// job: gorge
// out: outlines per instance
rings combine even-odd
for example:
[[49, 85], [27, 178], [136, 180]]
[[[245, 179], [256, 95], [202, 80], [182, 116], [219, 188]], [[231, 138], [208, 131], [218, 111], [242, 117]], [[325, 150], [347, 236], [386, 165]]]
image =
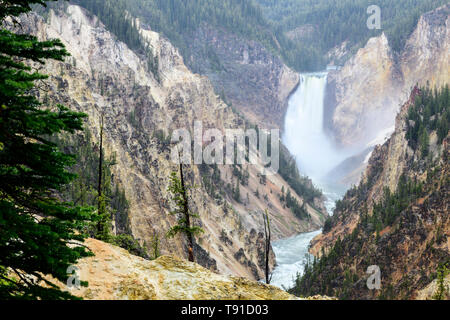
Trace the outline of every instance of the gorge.
[[[147, 44], [151, 46], [159, 61], [159, 81], [148, 69], [146, 60], [120, 41], [94, 16], [80, 6], [70, 5], [49, 10], [44, 17], [33, 13], [22, 20], [22, 30], [28, 30], [42, 39], [59, 37], [72, 55], [66, 62], [50, 62], [44, 67], [51, 76], [48, 82], [48, 90], [40, 94], [49, 101], [70, 103], [75, 109], [90, 114], [86, 126], [94, 149], [98, 147], [98, 140], [101, 114], [103, 114], [105, 127], [103, 143], [106, 158], [115, 157], [115, 165], [111, 167], [111, 184], [124, 192], [129, 208], [115, 213], [115, 232], [128, 232], [144, 246], [151, 249], [152, 239], [158, 238], [161, 254], [175, 254], [181, 256], [185, 254], [185, 243], [181, 237], [170, 241], [165, 237], [167, 227], [175, 222], [170, 213], [167, 189], [168, 178], [174, 167], [170, 160], [171, 151], [166, 137], [177, 129], [186, 127], [193, 130], [195, 121], [201, 121], [205, 131], [210, 128], [216, 128], [224, 132], [228, 129], [251, 126], [215, 93], [208, 78], [192, 73], [185, 65], [177, 49], [159, 34], [143, 27], [139, 29]], [[309, 218], [300, 218], [282, 204], [278, 196], [283, 188], [287, 190], [290, 186], [285, 179], [278, 174], [263, 181], [259, 175], [261, 171], [259, 166], [238, 167], [220, 164], [216, 169], [205, 165], [188, 169], [186, 174], [190, 183], [200, 186], [192, 196], [191, 203], [201, 217], [200, 224], [205, 232], [199, 239], [196, 247], [197, 261], [206, 268], [223, 273], [242, 276], [256, 280], [262, 278], [263, 272], [262, 260], [263, 250], [262, 217], [261, 212], [268, 208], [271, 216], [273, 236], [275, 240], [318, 229], [323, 225], [326, 215], [319, 199], [307, 201], [293, 189], [292, 194], [297, 201], [305, 205]], [[91, 174], [85, 166], [77, 174]], [[270, 266], [274, 265], [274, 257], [271, 251]], [[235, 189], [237, 182], [240, 190], [237, 198]], [[277, 76], [284, 78], [285, 72], [281, 71]], [[79, 137], [83, 142], [86, 137]]]
[[[383, 1], [383, 11], [390, 20], [382, 30], [367, 30], [365, 22], [366, 0], [319, 0], [314, 4], [301, 0], [79, 0], [63, 1], [0, 1], [0, 185], [0, 298], [6, 298], [165, 299], [299, 299], [335, 297], [341, 299], [427, 299], [450, 278], [449, 154], [450, 100], [450, 5], [443, 0], [413, 0]], [[365, 286], [367, 266], [380, 265], [383, 289], [371, 291]], [[75, 293], [66, 281], [75, 266], [89, 285]], [[177, 134], [182, 139], [183, 159], [177, 147]]]
[[[375, 147], [386, 142], [394, 131], [394, 121], [400, 105], [407, 101], [413, 85], [416, 84], [438, 88], [448, 82], [450, 71], [449, 62], [449, 6], [447, 5], [426, 14], [421, 17], [415, 30], [406, 42], [406, 46], [400, 54], [394, 54], [385, 34], [369, 39], [365, 47], [361, 49], [341, 67], [326, 73], [302, 74], [299, 87], [291, 97], [286, 114], [283, 141], [295, 157], [301, 172], [311, 177], [316, 185], [322, 189], [327, 199], [327, 209], [331, 212], [335, 201], [339, 199], [354, 185], [358, 185]], [[310, 240], [315, 237], [310, 234], [304, 234], [293, 238], [276, 242], [274, 248], [280, 263], [275, 271], [274, 278], [277, 284], [287, 286], [299, 271], [303, 271]], [[337, 240], [336, 232], [324, 236], [320, 235], [314, 240], [311, 252], [317, 255], [323, 247], [323, 239], [332, 242]], [[414, 51], [414, 48], [427, 48], [426, 55], [422, 49]], [[388, 186], [395, 191], [395, 182]], [[293, 248], [292, 243], [297, 243], [298, 249]], [[293, 253], [296, 257], [285, 258]], [[435, 68], [442, 63], [442, 69]]]
[[[309, 176], [316, 185], [320, 187], [326, 199], [325, 203], [329, 214], [332, 214], [335, 201], [342, 197], [346, 189], [345, 185], [331, 182], [328, 178], [329, 173], [336, 165], [350, 156], [352, 151], [340, 149], [326, 132], [324, 125], [325, 113], [325, 99], [328, 72], [321, 73], [301, 74], [299, 86], [289, 99], [289, 106], [285, 118], [284, 132], [282, 138], [283, 142], [294, 157], [302, 174]], [[288, 288], [293, 284], [293, 280], [298, 273], [302, 274], [305, 261], [309, 255], [308, 250], [310, 241], [321, 232], [316, 231], [310, 233], [302, 234], [275, 242], [273, 246], [277, 261], [277, 266], [273, 274], [273, 283], [279, 286]]]

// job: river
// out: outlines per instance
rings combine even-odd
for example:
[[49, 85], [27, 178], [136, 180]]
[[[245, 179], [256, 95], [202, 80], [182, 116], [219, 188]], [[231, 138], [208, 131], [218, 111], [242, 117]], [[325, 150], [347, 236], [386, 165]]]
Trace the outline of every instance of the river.
[[[348, 157], [350, 154], [337, 149], [324, 131], [324, 102], [327, 80], [327, 72], [319, 72], [321, 73], [302, 74], [299, 86], [294, 94], [290, 97], [289, 105], [285, 120], [285, 127], [282, 139], [284, 143], [296, 160], [302, 174], [309, 176], [317, 187], [321, 188], [326, 198], [325, 206], [331, 215], [335, 201], [342, 197], [345, 191], [343, 187], [330, 184], [326, 178], [327, 173]], [[321, 230], [302, 234], [290, 238], [273, 242], [272, 246], [277, 260], [277, 266], [273, 273], [272, 284], [281, 287], [289, 288], [293, 286], [295, 277], [303, 272], [307, 259], [312, 257], [308, 252], [310, 241], [316, 236], [320, 234]]]

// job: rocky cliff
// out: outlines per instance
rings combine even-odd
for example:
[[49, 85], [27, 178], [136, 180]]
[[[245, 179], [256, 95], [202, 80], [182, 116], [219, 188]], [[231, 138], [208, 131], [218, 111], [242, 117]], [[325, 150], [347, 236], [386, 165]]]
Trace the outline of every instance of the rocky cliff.
[[404, 90], [410, 90], [415, 84], [425, 85], [428, 81], [431, 87], [438, 86], [449, 82], [450, 69], [450, 3], [444, 6], [426, 14], [421, 17], [415, 30], [408, 40], [400, 57], [401, 72], [403, 76], [403, 82]]
[[[205, 129], [213, 127], [222, 131], [227, 128], [242, 128], [244, 121], [216, 95], [210, 82], [206, 77], [193, 74], [184, 64], [181, 56], [172, 45], [158, 34], [149, 30], [139, 30], [159, 60], [158, 80], [148, 68], [148, 57], [136, 54], [109, 32], [96, 17], [75, 5], [68, 5], [63, 9], [48, 12], [45, 19], [35, 13], [22, 18], [20, 30], [36, 35], [41, 39], [60, 38], [71, 55], [64, 63], [51, 62], [41, 70], [51, 76], [39, 93], [46, 103], [61, 103], [89, 115], [86, 127], [97, 149], [100, 126], [100, 118], [104, 117], [104, 146], [107, 158], [115, 157], [115, 165], [111, 167], [113, 184], [124, 191], [129, 207], [126, 218], [133, 237], [149, 249], [157, 234], [161, 242], [160, 247], [163, 254], [171, 254], [182, 257], [186, 256], [186, 242], [181, 236], [169, 241], [164, 235], [175, 222], [175, 217], [168, 214], [171, 208], [167, 191], [170, 173], [178, 169], [170, 160], [170, 146], [167, 140], [173, 130], [181, 128], [192, 129], [195, 120], [202, 121]], [[206, 189], [204, 177], [196, 165], [186, 169], [186, 179], [190, 185], [200, 186], [191, 196], [191, 209], [201, 215], [198, 224], [206, 231], [199, 239], [196, 248], [197, 261], [207, 267], [225, 273], [257, 279], [263, 276], [263, 244], [262, 240], [263, 220], [259, 210], [266, 208], [269, 200], [275, 204], [270, 210], [273, 223], [274, 238], [280, 238], [320, 227], [323, 223], [323, 214], [311, 206], [309, 220], [299, 220], [290, 210], [279, 203], [277, 190], [289, 187], [281, 177], [275, 175], [265, 187], [268, 195], [265, 200], [251, 196], [246, 205], [235, 202], [225, 191], [219, 196], [211, 195]], [[235, 181], [229, 167], [219, 166], [221, 187]], [[256, 168], [250, 168], [249, 193], [260, 184]], [[270, 265], [274, 266], [274, 257], [272, 253]], [[295, 195], [301, 201], [301, 195]]]
[[402, 111], [396, 118], [396, 129], [389, 141], [382, 145], [376, 147], [369, 160], [360, 183], [360, 185], [371, 185], [365, 192], [364, 201], [356, 197], [354, 192], [349, 191], [341, 202], [348, 203], [351, 209], [341, 210], [339, 205], [336, 210], [339, 214], [333, 216], [332, 220], [334, 224], [330, 232], [326, 231], [314, 239], [311, 243], [310, 252], [319, 257], [322, 248], [329, 249], [339, 237], [343, 238], [352, 232], [359, 221], [360, 215], [363, 205], [368, 204], [368, 210], [372, 208], [373, 204], [381, 198], [383, 194], [383, 188], [388, 187], [392, 190], [396, 189], [400, 176], [403, 172], [406, 165], [406, 153], [408, 144], [405, 136], [406, 132], [406, 122], [405, 120], [408, 109], [414, 101], [413, 95], [408, 102], [403, 106]]
[[[438, 111], [432, 116], [425, 111], [430, 105], [429, 95], [418, 89], [414, 89], [409, 100], [401, 109], [396, 119], [395, 131], [387, 142], [375, 148], [359, 186], [348, 191], [343, 200], [338, 202], [333, 217], [326, 223], [323, 234], [314, 239], [311, 243], [310, 252], [321, 257], [320, 262], [309, 270], [308, 276], [297, 286], [302, 294], [324, 292], [345, 298], [373, 299], [371, 298], [398, 299], [423, 298], [427, 295], [417, 293], [432, 282], [439, 267], [450, 262], [449, 175], [449, 165], [448, 158], [450, 137], [447, 126], [440, 134], [440, 139], [435, 129], [434, 119], [438, 122], [448, 116], [449, 101], [448, 87], [440, 99]], [[382, 283], [381, 290], [370, 290], [365, 286], [368, 276], [365, 272], [369, 265], [380, 266]], [[431, 131], [420, 134], [427, 138], [419, 139], [420, 143], [415, 143], [414, 127], [423, 121]], [[411, 119], [418, 112], [418, 118]], [[322, 283], [321, 290], [316, 283]]]
[[90, 300], [249, 300], [292, 300], [296, 298], [277, 288], [242, 278], [222, 276], [202, 267], [197, 264], [181, 260], [171, 256], [163, 256], [152, 262], [129, 254], [126, 250], [92, 239], [87, 239], [86, 244], [96, 256], [84, 259], [78, 263], [79, 273], [79, 280], [88, 281], [89, 287], [78, 290], [74, 288], [70, 290], [72, 294]]
[[264, 128], [282, 128], [287, 107], [288, 98], [297, 86], [299, 82], [299, 75], [290, 69], [275, 55], [258, 42], [245, 39], [227, 31], [212, 27], [204, 24], [193, 33], [189, 49], [191, 55], [187, 60], [187, 65], [195, 72], [208, 76], [216, 90], [221, 95], [238, 110], [244, 114], [246, 118]]
[[331, 72], [328, 79], [327, 110], [334, 116], [326, 122], [330, 124], [337, 141], [340, 145], [351, 146], [361, 143], [365, 145], [372, 139], [379, 129], [384, 127], [388, 124], [392, 125], [401, 97], [401, 75], [394, 62], [394, 58], [385, 35], [384, 34], [377, 38], [371, 38], [365, 47], [359, 50], [356, 55], [349, 60], [341, 70]]
[[[414, 85], [424, 85], [428, 82], [431, 87], [443, 85], [449, 81], [450, 67], [449, 47], [450, 43], [450, 5], [445, 5], [421, 17], [415, 30], [410, 36], [401, 53], [393, 53], [385, 35], [370, 39], [364, 48], [360, 49], [340, 70], [330, 72], [326, 102], [326, 106], [329, 116], [326, 120], [327, 129], [339, 145], [363, 150], [381, 143], [393, 132], [395, 116]], [[352, 174], [357, 177], [351, 183], [358, 183], [359, 175]]]

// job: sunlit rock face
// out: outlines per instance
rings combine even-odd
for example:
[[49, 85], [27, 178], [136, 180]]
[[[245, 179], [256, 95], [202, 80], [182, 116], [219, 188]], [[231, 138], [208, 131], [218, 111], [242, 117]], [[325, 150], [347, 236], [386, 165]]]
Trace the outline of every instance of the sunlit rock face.
[[[327, 91], [325, 97], [325, 129], [339, 147], [355, 149], [355, 155], [359, 154], [363, 158], [366, 150], [384, 142], [394, 130], [395, 117], [401, 105], [407, 100], [412, 88], [415, 84], [424, 85], [428, 83], [431, 87], [440, 86], [450, 81], [450, 5], [446, 5], [425, 14], [421, 17], [415, 30], [410, 36], [402, 52], [393, 54], [385, 34], [370, 39], [364, 48], [360, 49], [340, 70], [331, 71], [328, 76]], [[358, 183], [361, 174], [365, 167], [364, 163], [358, 168], [338, 177], [348, 183]]]
[[416, 29], [407, 41], [404, 49], [397, 58], [391, 51], [388, 40], [384, 34], [376, 38], [371, 38], [365, 47], [359, 50], [356, 55], [345, 64], [342, 69], [331, 73], [328, 78], [329, 91], [331, 95], [328, 102], [333, 113], [332, 121], [329, 123], [338, 143], [345, 146], [363, 143], [369, 143], [376, 138], [379, 132], [387, 128], [393, 128], [395, 116], [401, 104], [406, 100], [411, 89], [416, 83], [422, 85], [439, 86], [449, 81], [450, 67], [450, 20], [449, 16], [450, 5], [446, 5], [422, 16], [419, 21]]
[[419, 21], [417, 27], [408, 40], [401, 56], [401, 69], [404, 80], [404, 89], [410, 89], [417, 83], [424, 85], [428, 82], [431, 87], [438, 86], [449, 82], [450, 78], [450, 5], [446, 5], [422, 16]]
[[170, 256], [163, 256], [152, 262], [130, 254], [126, 250], [89, 238], [85, 244], [94, 252], [95, 257], [84, 259], [78, 263], [80, 280], [89, 282], [89, 286], [80, 290], [72, 289], [72, 294], [91, 300], [211, 300], [246, 300], [250, 299], [273, 300], [295, 300], [295, 297], [278, 288], [242, 278], [220, 275], [193, 263]]
[[385, 34], [377, 38], [371, 38], [365, 47], [359, 50], [355, 56], [347, 62], [341, 70], [330, 73], [328, 84], [334, 92], [336, 104], [334, 108], [331, 124], [333, 133], [337, 143], [345, 147], [354, 146], [361, 146], [373, 140], [382, 128], [392, 126], [401, 97], [398, 93], [400, 91], [402, 79], [400, 74], [396, 68], [391, 50], [390, 49]]
[[[238, 277], [221, 275], [213, 272], [195, 263], [190, 262], [171, 256], [163, 256], [155, 260], [151, 261], [132, 255], [125, 250], [94, 239], [87, 239], [85, 244], [96, 256], [85, 258], [77, 263], [79, 280], [89, 282], [88, 287], [82, 287], [78, 289], [74, 287], [68, 288], [66, 284], [57, 283], [64, 290], [69, 290], [74, 295], [89, 300], [301, 300], [296, 297], [277, 287]], [[331, 300], [332, 298], [321, 296], [307, 298], [313, 300]]]

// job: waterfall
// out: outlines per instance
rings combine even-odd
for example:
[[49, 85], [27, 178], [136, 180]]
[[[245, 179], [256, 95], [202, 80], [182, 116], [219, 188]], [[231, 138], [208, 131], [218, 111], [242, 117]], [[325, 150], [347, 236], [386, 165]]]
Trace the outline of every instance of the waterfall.
[[300, 171], [311, 178], [315, 182], [320, 185], [324, 182], [327, 173], [337, 165], [341, 161], [345, 159], [345, 155], [336, 149], [331, 141], [324, 131], [324, 102], [327, 79], [327, 73], [323, 72], [324, 73], [302, 74], [299, 87], [290, 100], [285, 122], [285, 129], [283, 137], [284, 143], [297, 160]]

